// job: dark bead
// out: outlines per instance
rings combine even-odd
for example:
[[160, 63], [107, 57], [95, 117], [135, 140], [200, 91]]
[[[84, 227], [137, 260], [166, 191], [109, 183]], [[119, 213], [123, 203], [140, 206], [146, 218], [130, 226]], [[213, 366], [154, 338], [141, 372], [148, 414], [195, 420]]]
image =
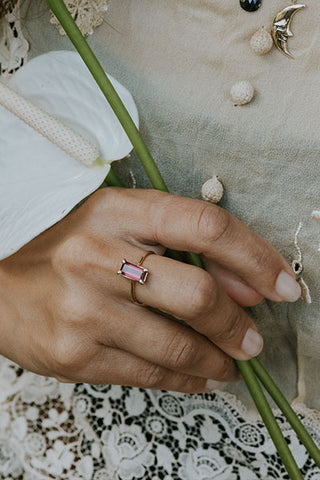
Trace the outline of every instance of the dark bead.
[[243, 9], [249, 12], [251, 12], [256, 11], [261, 5], [261, 1], [263, 0], [240, 0], [240, 4]]

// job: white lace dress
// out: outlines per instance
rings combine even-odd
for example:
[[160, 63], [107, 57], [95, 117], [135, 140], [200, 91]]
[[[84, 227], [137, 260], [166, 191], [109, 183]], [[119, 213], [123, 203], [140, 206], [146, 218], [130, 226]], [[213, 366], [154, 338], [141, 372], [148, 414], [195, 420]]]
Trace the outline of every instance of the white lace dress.
[[[204, 395], [188, 395], [118, 386], [92, 386], [83, 384], [71, 385], [60, 383], [53, 379], [41, 377], [24, 370], [4, 358], [0, 358], [0, 480], [22, 479], [27, 480], [139, 480], [267, 480], [288, 478], [263, 423], [251, 410], [247, 411], [243, 404], [232, 394], [220, 391]], [[28, 46], [21, 33], [17, 8], [14, 12], [8, 14], [1, 24], [2, 32], [0, 54], [1, 72], [4, 77], [25, 63]], [[320, 480], [320, 472], [306, 453], [284, 418], [277, 414], [279, 422], [306, 480]], [[320, 415], [318, 411], [308, 409], [302, 404], [295, 404], [296, 410], [316, 442], [320, 447]]]
[[[189, 395], [117, 386], [99, 386], [62, 384], [53, 379], [41, 377], [24, 370], [1, 358], [0, 369], [0, 479], [12, 479], [115, 480], [267, 480], [288, 478], [263, 423], [247, 413], [245, 408], [233, 395], [223, 392], [202, 395]], [[298, 464], [307, 480], [319, 480], [320, 472], [306, 453], [282, 415], [276, 416]], [[308, 410], [303, 405], [296, 405], [296, 411], [318, 445], [320, 445], [320, 412]]]

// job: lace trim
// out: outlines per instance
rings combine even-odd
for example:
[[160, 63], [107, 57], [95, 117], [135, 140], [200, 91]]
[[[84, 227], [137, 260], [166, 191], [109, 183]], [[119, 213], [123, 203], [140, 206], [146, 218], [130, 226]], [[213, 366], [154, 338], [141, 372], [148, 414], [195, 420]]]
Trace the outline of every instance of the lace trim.
[[27, 59], [27, 53], [30, 46], [23, 36], [20, 23], [20, 2], [18, 2], [16, 6], [0, 20], [0, 73], [2, 80], [6, 81], [13, 73], [26, 63]]
[[[288, 478], [275, 451], [273, 444], [261, 420], [249, 418], [243, 405], [233, 396], [225, 392], [219, 392], [203, 395], [187, 395], [117, 386], [99, 386], [62, 384], [53, 379], [39, 376], [24, 370], [0, 356], [0, 479], [47, 480], [51, 479], [68, 480], [195, 480], [267, 480]], [[306, 453], [284, 418], [276, 412], [278, 420], [306, 480], [320, 480], [320, 472]], [[303, 405], [295, 405], [296, 410], [316, 442], [320, 446], [320, 413], [308, 409]]]
[[[108, 8], [108, 0], [66, 0], [65, 3], [72, 16], [83, 35], [91, 35], [95, 29], [102, 24], [104, 19], [104, 15]], [[52, 15], [50, 22], [58, 27], [59, 32], [61, 35], [65, 35], [65, 31], [64, 31], [56, 17]]]

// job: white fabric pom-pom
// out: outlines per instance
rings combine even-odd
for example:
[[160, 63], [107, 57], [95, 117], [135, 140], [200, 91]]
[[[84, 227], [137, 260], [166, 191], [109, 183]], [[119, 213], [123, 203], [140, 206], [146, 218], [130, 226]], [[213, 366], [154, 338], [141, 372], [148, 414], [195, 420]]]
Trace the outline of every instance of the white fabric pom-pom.
[[214, 177], [208, 180], [204, 183], [202, 187], [201, 194], [203, 199], [212, 203], [218, 203], [221, 199], [223, 195], [224, 192], [222, 183], [219, 180], [217, 176], [214, 176]]
[[232, 86], [230, 93], [232, 101], [236, 106], [240, 105], [244, 105], [250, 102], [251, 102], [252, 99], [254, 95], [254, 89], [250, 82], [246, 81], [240, 81]]
[[320, 222], [320, 211], [316, 210], [315, 209], [312, 213], [311, 217], [313, 217], [311, 218], [317, 221]]
[[263, 55], [267, 53], [272, 49], [273, 45], [273, 40], [271, 34], [266, 30], [263, 27], [256, 31], [251, 38], [250, 42], [250, 46], [254, 53], [258, 55]]

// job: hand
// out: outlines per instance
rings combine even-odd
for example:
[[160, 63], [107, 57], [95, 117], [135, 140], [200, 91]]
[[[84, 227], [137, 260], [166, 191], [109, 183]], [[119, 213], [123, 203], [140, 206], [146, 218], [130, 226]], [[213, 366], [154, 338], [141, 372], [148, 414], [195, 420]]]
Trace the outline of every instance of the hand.
[[[219, 207], [204, 202], [150, 190], [133, 190], [106, 188], [95, 193], [82, 206], [59, 223], [36, 238], [18, 252], [0, 263], [0, 305], [1, 311], [0, 352], [23, 367], [42, 375], [53, 376], [61, 381], [127, 385], [185, 392], [206, 392], [220, 382], [237, 380], [239, 376], [232, 357], [245, 360], [259, 353], [263, 343], [252, 320], [239, 305], [253, 305], [265, 298], [276, 301], [294, 301], [300, 296], [300, 289], [288, 264], [274, 248], [233, 216]], [[130, 282], [117, 274], [123, 258], [136, 264], [147, 249], [158, 254], [148, 256], [143, 265], [151, 271], [145, 285], [135, 285], [138, 300], [184, 321], [180, 322], [132, 303], [130, 299]], [[162, 256], [166, 248], [201, 253], [209, 272]]]

